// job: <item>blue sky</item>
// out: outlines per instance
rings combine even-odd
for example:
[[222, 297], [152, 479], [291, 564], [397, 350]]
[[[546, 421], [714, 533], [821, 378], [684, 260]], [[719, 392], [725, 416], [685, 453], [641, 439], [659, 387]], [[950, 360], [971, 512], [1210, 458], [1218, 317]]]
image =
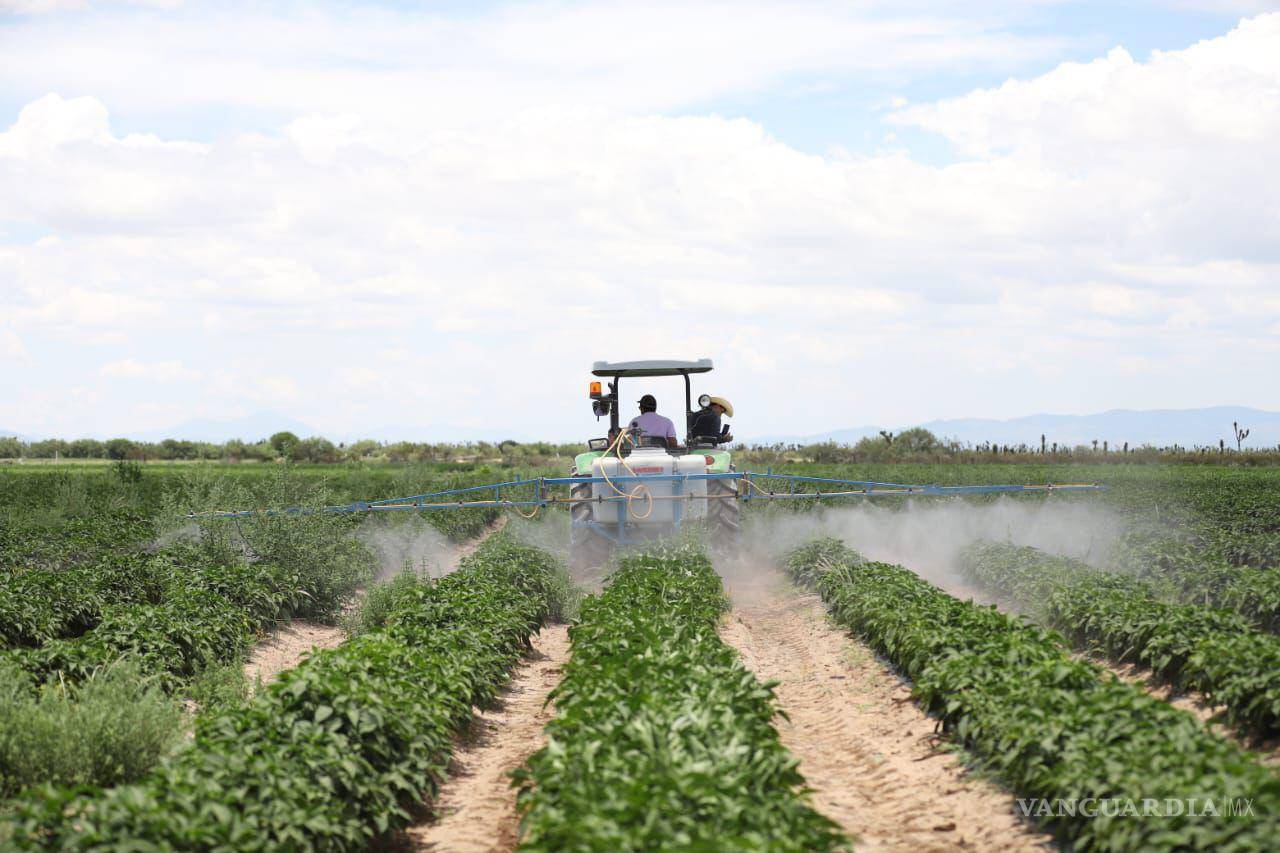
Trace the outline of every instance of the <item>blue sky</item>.
[[1225, 404], [1280, 408], [1265, 373], [1280, 354], [1279, 179], [1280, 3], [719, 3], [293, 4], [0, 0], [0, 270], [0, 427], [34, 435], [134, 433], [281, 412], [334, 436], [398, 429], [452, 437], [508, 425], [517, 437], [577, 438], [595, 428], [580, 398], [587, 365], [597, 358], [713, 356], [721, 366], [714, 390], [736, 400], [743, 437], [950, 418]]
[[[1087, 61], [1116, 46], [1123, 46], [1137, 58], [1146, 58], [1154, 50], [1176, 50], [1229, 31], [1241, 14], [1225, 6], [1202, 8], [1153, 3], [1050, 3], [1013, 10], [1004, 20], [990, 18], [992, 29], [1020, 37], [1058, 42], [1053, 52], [998, 66], [973, 65], [954, 69], [947, 74], [890, 72], [833, 80], [820, 78], [789, 80], [781, 87], [695, 105], [689, 113], [713, 112], [757, 121], [779, 139], [803, 152], [822, 153], [836, 146], [856, 151], [873, 151], [881, 144], [884, 132], [882, 121], [887, 98], [896, 95], [917, 103], [951, 97], [976, 89], [997, 86], [1011, 76], [1032, 76], [1046, 72], [1065, 60]], [[899, 130], [898, 137], [917, 155], [935, 162], [947, 162], [955, 156], [949, 145], [934, 134]]]

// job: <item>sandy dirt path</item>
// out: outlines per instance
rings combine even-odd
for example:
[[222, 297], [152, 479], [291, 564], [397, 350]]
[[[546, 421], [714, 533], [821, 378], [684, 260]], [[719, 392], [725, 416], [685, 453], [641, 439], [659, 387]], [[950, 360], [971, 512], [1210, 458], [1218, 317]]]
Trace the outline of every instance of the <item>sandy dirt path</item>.
[[281, 673], [298, 665], [307, 654], [318, 649], [334, 648], [344, 641], [345, 635], [341, 628], [303, 620], [295, 620], [277, 628], [261, 642], [252, 648], [245, 666], [245, 676], [251, 686], [256, 685], [260, 679], [265, 686], [277, 679]]
[[[264, 685], [276, 680], [282, 672], [297, 666], [308, 654], [316, 650], [337, 647], [347, 638], [340, 627], [306, 620], [296, 619], [275, 629], [251, 649], [244, 670], [246, 679], [251, 686], [256, 685], [260, 679]], [[454, 571], [465, 557], [475, 552], [487, 537], [505, 528], [508, 518], [504, 513], [473, 539], [452, 547], [441, 561], [442, 575]], [[361, 587], [343, 611], [358, 607], [365, 591]]]
[[864, 644], [848, 636], [831, 622], [819, 597], [799, 590], [776, 570], [760, 568], [745, 579], [728, 578], [733, 607], [722, 629], [722, 637], [739, 651], [745, 663], [763, 680], [776, 680], [779, 705], [791, 720], [775, 720], [783, 742], [801, 762], [799, 768], [814, 791], [813, 805], [860, 839], [859, 850], [1052, 850], [1051, 838], [1014, 815], [1014, 798], [991, 783], [972, 776], [951, 753], [937, 750], [933, 722], [910, 698], [910, 686]]
[[468, 732], [457, 742], [448, 777], [433, 805], [435, 820], [412, 827], [406, 832], [412, 849], [447, 851], [513, 850], [519, 837], [515, 790], [508, 775], [545, 743], [544, 728], [554, 715], [554, 707], [546, 704], [547, 696], [561, 678], [561, 669], [570, 656], [567, 625], [546, 626], [533, 640], [533, 648], [508, 685], [501, 692], [495, 707], [478, 713]]

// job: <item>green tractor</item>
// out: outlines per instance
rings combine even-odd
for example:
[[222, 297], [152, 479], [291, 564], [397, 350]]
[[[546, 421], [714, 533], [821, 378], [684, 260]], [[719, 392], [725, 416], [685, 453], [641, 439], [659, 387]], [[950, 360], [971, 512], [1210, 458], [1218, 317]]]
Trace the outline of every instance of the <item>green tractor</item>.
[[[595, 416], [609, 418], [608, 435], [588, 441], [589, 450], [577, 455], [570, 476], [582, 479], [571, 486], [571, 562], [578, 569], [598, 567], [607, 561], [616, 547], [669, 535], [691, 520], [706, 523], [712, 547], [727, 550], [736, 548], [740, 528], [739, 479], [726, 475], [734, 472], [730, 452], [723, 447], [728, 427], [719, 435], [693, 435], [698, 413], [693, 407], [691, 375], [709, 373], [713, 368], [710, 358], [693, 361], [666, 360], [594, 363], [589, 394]], [[619, 388], [622, 378], [651, 378], [683, 377], [685, 408], [685, 436], [683, 444], [619, 425]], [[698, 398], [699, 407], [706, 408], [713, 400], [705, 393]]]

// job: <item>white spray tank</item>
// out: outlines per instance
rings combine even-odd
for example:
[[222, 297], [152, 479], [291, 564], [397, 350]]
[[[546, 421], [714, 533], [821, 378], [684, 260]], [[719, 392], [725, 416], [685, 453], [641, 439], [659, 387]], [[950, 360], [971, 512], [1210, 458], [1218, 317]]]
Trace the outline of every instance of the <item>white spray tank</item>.
[[[673, 455], [659, 447], [638, 447], [621, 460], [614, 454], [593, 459], [591, 475], [597, 478], [606, 477], [614, 483], [598, 482], [592, 483], [592, 498], [619, 497], [618, 492], [636, 494], [631, 500], [592, 502], [592, 519], [597, 522], [616, 524], [620, 521], [639, 524], [673, 524], [677, 517], [683, 520], [706, 518], [707, 509], [707, 480], [657, 480], [641, 483], [615, 481], [618, 477], [705, 474], [707, 470], [706, 456], [699, 454]], [[646, 492], [654, 498], [651, 509]]]

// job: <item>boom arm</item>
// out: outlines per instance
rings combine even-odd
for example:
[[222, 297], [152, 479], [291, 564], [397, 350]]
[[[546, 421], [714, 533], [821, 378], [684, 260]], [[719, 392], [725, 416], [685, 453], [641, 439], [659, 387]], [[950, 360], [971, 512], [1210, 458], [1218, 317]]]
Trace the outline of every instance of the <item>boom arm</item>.
[[[578, 498], [557, 492], [555, 488], [594, 483], [637, 484], [671, 481], [739, 480], [739, 487], [735, 493], [723, 495], [695, 495], [681, 488], [682, 495], [654, 496], [653, 500], [740, 500], [744, 502], [799, 499], [903, 497], [933, 497], [1001, 493], [1103, 492], [1106, 487], [1098, 484], [984, 485], [950, 486], [909, 484], [751, 472], [724, 473], [597, 477], [546, 477], [519, 479], [504, 482], [373, 501], [363, 501], [325, 507], [239, 510], [193, 513], [188, 517], [240, 518], [261, 515], [307, 515], [319, 513], [344, 513], [418, 511], [476, 508], [538, 508], [587, 502], [612, 503], [633, 500], [626, 494], [617, 494]], [[532, 495], [503, 495], [512, 490], [533, 490]]]

